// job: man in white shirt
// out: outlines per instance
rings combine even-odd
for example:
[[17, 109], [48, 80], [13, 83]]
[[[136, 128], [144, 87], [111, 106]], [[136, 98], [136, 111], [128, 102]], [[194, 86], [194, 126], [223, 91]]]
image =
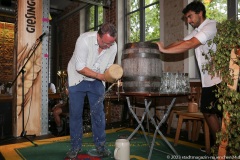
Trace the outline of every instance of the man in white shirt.
[[182, 11], [186, 19], [187, 23], [188, 23], [195, 29], [181, 41], [173, 43], [166, 47], [165, 48], [163, 42], [157, 42], [160, 52], [168, 54], [176, 54], [183, 53], [190, 49], [195, 49], [195, 54], [198, 64], [199, 69], [201, 74], [202, 90], [201, 101], [200, 109], [204, 116], [206, 120], [213, 138], [214, 145], [216, 141], [216, 133], [220, 131], [221, 126], [219, 122], [219, 117], [223, 116], [222, 115], [222, 111], [217, 110], [217, 102], [218, 100], [215, 95], [215, 90], [217, 89], [217, 85], [222, 81], [219, 77], [212, 77], [206, 70], [203, 73], [202, 66], [208, 62], [204, 55], [208, 55], [208, 51], [211, 49], [216, 52], [216, 44], [212, 44], [210, 47], [208, 44], [209, 41], [212, 41], [217, 32], [216, 21], [207, 19], [206, 14], [205, 6], [199, 1], [193, 1], [185, 7]]
[[88, 96], [90, 107], [90, 111], [94, 144], [95, 144], [96, 149], [90, 150], [89, 154], [96, 154], [96, 156], [108, 156], [112, 153], [105, 147], [106, 138], [105, 129], [105, 118], [104, 107], [103, 103], [105, 91], [105, 84], [104, 71], [112, 65], [115, 59], [117, 51], [117, 45], [115, 41], [116, 40], [117, 32], [114, 25], [107, 23], [102, 25], [98, 31], [92, 32], [88, 32], [84, 33], [78, 38], [76, 43], [75, 48], [73, 55], [68, 64], [69, 103], [70, 105], [70, 127], [71, 149], [66, 155], [70, 158], [75, 158], [80, 150], [81, 152], [82, 146], [83, 123], [82, 116], [85, 96]]

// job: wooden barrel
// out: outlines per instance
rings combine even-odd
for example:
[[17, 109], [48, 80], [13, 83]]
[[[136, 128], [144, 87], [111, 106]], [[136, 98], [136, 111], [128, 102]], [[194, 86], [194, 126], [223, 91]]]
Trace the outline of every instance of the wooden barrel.
[[123, 84], [123, 88], [124, 92], [138, 92], [142, 93], [155, 92], [159, 92], [161, 80], [162, 72], [162, 62], [160, 58], [160, 53], [158, 47], [158, 45], [154, 43], [144, 42], [139, 42], [137, 43], [129, 43], [124, 46], [124, 49], [122, 57], [123, 76], [122, 78]]

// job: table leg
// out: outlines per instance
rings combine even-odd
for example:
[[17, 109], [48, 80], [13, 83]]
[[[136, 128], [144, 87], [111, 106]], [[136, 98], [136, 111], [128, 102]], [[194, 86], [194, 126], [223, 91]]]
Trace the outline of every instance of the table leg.
[[[149, 141], [146, 134], [145, 130], [142, 124], [142, 123], [144, 120], [145, 116], [147, 112], [145, 108], [145, 110], [142, 116], [141, 121], [139, 121], [139, 120], [132, 108], [131, 104], [130, 103], [129, 97], [126, 97], [129, 109], [134, 117], [138, 123], [138, 126], [137, 127], [131, 134], [127, 139], [130, 140], [139, 129], [141, 127], [142, 130], [147, 143], [149, 146]], [[150, 106], [151, 102], [150, 102], [146, 105], [149, 106]]]
[[178, 143], [179, 138], [180, 134], [181, 126], [182, 128], [183, 116], [181, 115], [179, 115], [178, 121], [177, 128], [174, 141], [174, 143], [175, 147]]
[[206, 153], [210, 154], [211, 152], [210, 141], [209, 128], [207, 123], [204, 119], [204, 125], [205, 139]]
[[[147, 100], [145, 98], [145, 102], [146, 110], [154, 126], [156, 127], [153, 138], [150, 149], [150, 154], [149, 152], [148, 160], [152, 159], [151, 158], [152, 152], [154, 148], [154, 145], [157, 133], [159, 133], [162, 138], [167, 144], [174, 153], [175, 155], [179, 155], [178, 154], [176, 151], [168, 141], [159, 129], [160, 127], [166, 120], [175, 102], [176, 98], [173, 98], [172, 102], [171, 103], [168, 107], [168, 109], [166, 113], [164, 115], [162, 119], [159, 123], [158, 126], [156, 123], [152, 115], [150, 114], [149, 107], [147, 104]], [[165, 151], [164, 153], [166, 153]]]

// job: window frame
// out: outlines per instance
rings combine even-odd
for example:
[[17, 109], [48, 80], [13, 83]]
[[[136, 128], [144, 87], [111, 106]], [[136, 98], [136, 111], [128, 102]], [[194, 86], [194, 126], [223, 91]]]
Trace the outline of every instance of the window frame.
[[[88, 15], [88, 16], [85, 17], [85, 32], [91, 31], [95, 30], [93, 31], [97, 31], [98, 29], [103, 23], [99, 24], [99, 20], [98, 22], [99, 16], [99, 7], [104, 7], [102, 6], [94, 5], [90, 5], [86, 8], [85, 13], [85, 15]], [[90, 11], [91, 7], [94, 7], [94, 15], [93, 19], [94, 18], [93, 22], [94, 24], [92, 28], [89, 27], [88, 29], [88, 27], [90, 23], [89, 24], [90, 19], [89, 21], [90, 16], [89, 15], [90, 15]], [[103, 11], [104, 13], [104, 9], [102, 9]], [[103, 17], [104, 17], [104, 16], [102, 13]], [[103, 19], [104, 21], [104, 18]]]
[[[124, 0], [124, 9], [125, 7], [124, 12], [124, 33], [127, 33], [125, 34], [124, 35], [124, 44], [128, 43], [128, 42], [127, 38], [128, 40], [127, 32], [128, 34], [127, 27], [128, 29], [127, 24], [128, 26], [127, 22], [127, 18], [128, 16], [137, 12], [139, 12], [140, 18], [140, 42], [144, 42], [146, 37], [145, 32], [146, 25], [145, 24], [145, 12], [146, 8], [150, 7], [157, 4], [161, 5], [160, 4], [160, 2], [158, 0], [152, 3], [145, 6], [145, 0], [139, 0], [139, 8], [133, 11], [129, 12], [127, 12], [127, 6], [128, 2], [127, 1], [129, 0]], [[153, 39], [149, 41], [158, 41], [160, 37], [160, 35], [159, 34], [159, 38]], [[159, 8], [160, 11], [160, 6]], [[160, 27], [160, 22], [159, 25]], [[160, 31], [159, 32], [160, 34]]]

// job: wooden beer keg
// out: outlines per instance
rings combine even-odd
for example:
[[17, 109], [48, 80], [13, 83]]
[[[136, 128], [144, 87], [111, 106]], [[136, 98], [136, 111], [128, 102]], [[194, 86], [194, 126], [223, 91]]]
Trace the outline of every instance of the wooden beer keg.
[[198, 104], [194, 102], [189, 102], [188, 105], [188, 112], [193, 113], [195, 113], [199, 111], [198, 108]]
[[123, 70], [121, 66], [117, 64], [113, 64], [105, 71], [104, 75], [107, 82], [114, 83], [121, 78], [123, 74]]
[[145, 93], [154, 92], [159, 92], [161, 82], [162, 70], [162, 62], [160, 58], [160, 52], [158, 48], [158, 45], [154, 43], [144, 42], [139, 42], [137, 43], [129, 43], [124, 46], [124, 49], [122, 57], [123, 75], [122, 79], [124, 92], [140, 92], [142, 93], [147, 92]]

